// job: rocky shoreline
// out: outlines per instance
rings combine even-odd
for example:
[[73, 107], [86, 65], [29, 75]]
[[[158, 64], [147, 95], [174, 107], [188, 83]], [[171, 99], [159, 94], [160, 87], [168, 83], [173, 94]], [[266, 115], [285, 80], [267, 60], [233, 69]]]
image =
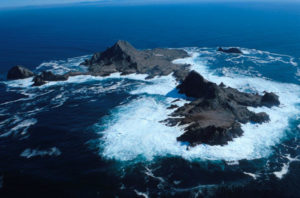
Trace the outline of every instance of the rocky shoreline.
[[195, 98], [195, 100], [176, 109], [171, 115], [173, 117], [180, 117], [178, 118], [170, 118], [164, 121], [170, 126], [181, 125], [188, 125], [185, 129], [185, 133], [176, 139], [179, 141], [188, 142], [192, 146], [203, 143], [211, 145], [225, 145], [234, 138], [242, 135], [241, 123], [253, 122], [254, 123], [261, 123], [269, 121], [269, 117], [265, 112], [255, 113], [247, 109], [247, 107], [251, 107], [268, 106], [266, 107], [278, 106], [280, 103], [276, 94], [267, 92], [262, 96], [255, 94], [244, 93], [230, 87], [226, 87], [224, 84], [218, 85], [204, 79], [201, 75], [194, 71], [191, 71], [182, 83], [177, 86], [179, 93], [185, 94], [186, 96]]
[[[122, 75], [135, 74], [148, 74], [147, 79], [159, 76], [164, 76], [172, 74], [180, 84], [176, 87], [180, 93], [192, 98], [190, 102], [181, 107], [172, 104], [169, 108], [174, 110], [169, 119], [163, 121], [167, 125], [171, 126], [180, 125], [186, 126], [182, 135], [177, 138], [178, 141], [189, 143], [190, 146], [195, 146], [199, 144], [220, 145], [224, 145], [243, 134], [241, 124], [250, 122], [257, 123], [269, 122], [269, 117], [265, 112], [255, 113], [251, 111], [246, 107], [257, 107], [264, 106], [268, 107], [277, 106], [280, 104], [278, 96], [273, 93], [266, 92], [262, 95], [245, 93], [241, 92], [234, 88], [228, 87], [222, 83], [219, 85], [208, 81], [202, 77], [199, 73], [189, 70], [190, 65], [173, 63], [174, 59], [185, 58], [189, 56], [186, 51], [177, 49], [165, 49], [137, 50], [132, 45], [125, 41], [118, 41], [117, 43], [103, 52], [95, 53], [92, 58], [85, 61], [81, 64], [88, 67], [88, 72], [72, 72], [61, 75], [56, 75], [49, 71], [44, 71], [39, 74], [35, 74], [31, 71], [21, 66], [15, 66], [8, 72], [7, 79], [12, 80], [33, 77], [33, 86], [40, 86], [51, 81], [65, 81], [71, 76], [81, 75], [108, 76], [113, 73], [119, 72]], [[220, 48], [217, 50], [226, 53], [242, 53], [239, 49], [235, 48], [225, 49]]]

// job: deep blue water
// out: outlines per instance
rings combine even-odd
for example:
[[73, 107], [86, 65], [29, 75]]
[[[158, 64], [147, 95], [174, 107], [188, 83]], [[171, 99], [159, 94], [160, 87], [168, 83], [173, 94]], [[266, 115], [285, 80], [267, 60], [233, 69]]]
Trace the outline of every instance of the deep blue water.
[[169, 47], [188, 47], [192, 46], [203, 47], [230, 46], [239, 46], [275, 52], [300, 57], [299, 39], [300, 19], [299, 4], [270, 3], [258, 4], [222, 4], [206, 3], [208, 4], [175, 5], [129, 6], [102, 7], [96, 6], [82, 6], [51, 8], [4, 10], [0, 10], [0, 57], [1, 72], [5, 72], [11, 65], [22, 64], [32, 68], [47, 60], [56, 60], [89, 54], [106, 48], [119, 39], [128, 40], [138, 48]]
[[[0, 134], [0, 197], [6, 197], [144, 197], [300, 197], [300, 143], [299, 139], [300, 113], [300, 82], [300, 3], [204, 3], [191, 4], [124, 6], [77, 5], [65, 7], [51, 7], [4, 9], [0, 10], [0, 78]], [[223, 82], [227, 85], [249, 92], [272, 91], [279, 95], [282, 104], [280, 108], [264, 109], [257, 109], [257, 111], [266, 111], [271, 117], [271, 122], [261, 126], [250, 124], [244, 126], [244, 136], [224, 147], [213, 147], [202, 145], [187, 152], [184, 145], [177, 144], [175, 140], [181, 129], [168, 127], [159, 122], [167, 117], [170, 112], [167, 108], [173, 99], [180, 96], [174, 94], [175, 83], [169, 76], [147, 81], [139, 76], [98, 78], [86, 76], [73, 77], [67, 82], [52, 83], [38, 88], [31, 87], [31, 79], [16, 81], [5, 81], [5, 75], [10, 67], [19, 64], [26, 66], [37, 72], [44, 70], [62, 73], [72, 70], [85, 70], [80, 63], [94, 52], [104, 50], [119, 39], [127, 40], [140, 49], [159, 47], [185, 48], [194, 58], [183, 60], [209, 80], [219, 83]], [[242, 48], [244, 56], [228, 55], [215, 52], [218, 46], [237, 46]]]

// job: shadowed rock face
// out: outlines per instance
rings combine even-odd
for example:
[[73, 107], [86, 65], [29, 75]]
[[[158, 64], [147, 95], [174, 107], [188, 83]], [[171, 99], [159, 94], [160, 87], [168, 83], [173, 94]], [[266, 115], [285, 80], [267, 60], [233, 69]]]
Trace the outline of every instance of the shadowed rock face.
[[226, 53], [233, 53], [242, 54], [242, 51], [238, 48], [233, 48], [223, 49], [221, 46], [220, 49], [219, 47], [217, 51], [223, 52]]
[[173, 49], [164, 49], [140, 50], [136, 50], [132, 45], [125, 41], [118, 41], [115, 45], [109, 48], [103, 52], [94, 54], [90, 60], [87, 60], [81, 64], [88, 66], [89, 72], [95, 75], [105, 76], [115, 72], [119, 72], [123, 75], [134, 73], [141, 74], [148, 74], [148, 78], [152, 78], [158, 76], [168, 75], [174, 72], [174, 76], [179, 80], [183, 80], [185, 76], [188, 72], [188, 65], [175, 64], [171, 62], [176, 59], [188, 57], [188, 53], [183, 50]]
[[214, 83], [210, 82], [206, 80], [200, 75], [196, 72], [195, 71], [191, 71], [181, 84], [177, 87], [179, 89], [179, 93], [182, 93], [189, 97], [200, 98], [204, 98], [208, 99], [216, 97], [216, 91], [218, 91], [217, 85]]
[[34, 73], [28, 69], [22, 66], [16, 66], [12, 67], [8, 72], [7, 77], [8, 80], [13, 80], [22, 79], [34, 76]]
[[265, 92], [265, 93], [261, 100], [262, 105], [265, 106], [270, 107], [274, 106], [278, 106], [280, 103], [278, 98], [280, 98], [277, 95], [271, 92], [272, 93]]
[[181, 84], [177, 87], [180, 93], [186, 94], [188, 96], [196, 99], [192, 102], [187, 104], [177, 109], [171, 116], [178, 117], [181, 118], [171, 118], [166, 120], [166, 124], [173, 126], [178, 124], [183, 125], [188, 124], [183, 135], [182, 135], [176, 139], [180, 141], [188, 142], [193, 146], [203, 143], [213, 145], [222, 145], [226, 144], [234, 138], [242, 135], [243, 131], [242, 131], [240, 123], [245, 123], [250, 122], [261, 123], [269, 121], [269, 116], [265, 113], [255, 113], [247, 109], [248, 106], [256, 107], [261, 106], [266, 106], [270, 107], [279, 105], [278, 97], [273, 93], [267, 93], [263, 96], [255, 94], [244, 93], [229, 87], [226, 88], [224, 84], [218, 86], [217, 84], [205, 80], [201, 75], [194, 71], [191, 71]]

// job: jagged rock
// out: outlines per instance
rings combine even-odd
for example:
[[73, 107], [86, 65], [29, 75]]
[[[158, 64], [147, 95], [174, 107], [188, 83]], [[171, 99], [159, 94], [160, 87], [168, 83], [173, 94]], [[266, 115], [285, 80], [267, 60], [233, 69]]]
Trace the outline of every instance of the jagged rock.
[[89, 71], [94, 75], [106, 76], [119, 71], [122, 75], [134, 73], [141, 74], [148, 74], [148, 78], [152, 78], [158, 76], [168, 75], [174, 72], [175, 77], [180, 80], [184, 78], [184, 74], [188, 74], [188, 65], [174, 64], [172, 61], [179, 58], [183, 58], [188, 57], [188, 53], [183, 50], [171, 49], [162, 49], [142, 50], [138, 50], [134, 48], [131, 44], [126, 41], [118, 41], [117, 43], [103, 52], [95, 53], [91, 59], [86, 61], [81, 64], [88, 66]]
[[22, 79], [34, 76], [34, 73], [28, 69], [22, 66], [16, 66], [12, 67], [8, 72], [7, 77], [8, 80], [13, 80]]
[[224, 83], [222, 81], [219, 85], [220, 87], [225, 88], [226, 87]]
[[172, 103], [174, 103], [180, 101], [180, 99], [176, 99], [171, 102]]
[[48, 71], [44, 71], [39, 75], [35, 76], [33, 80], [34, 83], [33, 86], [40, 86], [44, 84], [48, 81], [66, 81], [68, 79], [68, 75], [58, 75], [51, 73], [53, 72]]
[[178, 105], [175, 105], [173, 104], [166, 109], [173, 109], [178, 108]]
[[33, 83], [34, 82], [32, 86], [40, 86], [46, 84], [46, 80], [45, 82], [42, 78], [43, 77], [37, 76], [33, 79]]
[[268, 121], [270, 120], [269, 115], [264, 112], [260, 112], [262, 113], [253, 114], [250, 118], [250, 121], [257, 123], [269, 122]]
[[272, 93], [265, 92], [265, 93], [262, 98], [261, 100], [261, 104], [264, 106], [270, 107], [274, 106], [278, 106], [280, 104], [279, 97], [275, 94], [271, 92]]
[[232, 48], [224, 49], [221, 47], [219, 47], [217, 51], [218, 51], [226, 53], [233, 53], [242, 54], [242, 51], [238, 48]]
[[189, 142], [193, 146], [203, 143], [213, 145], [222, 145], [226, 144], [234, 138], [243, 134], [240, 123], [245, 123], [250, 122], [261, 123], [269, 121], [269, 116], [265, 113], [255, 113], [247, 109], [248, 106], [256, 107], [261, 106], [266, 106], [270, 107], [277, 104], [275, 99], [278, 99], [278, 96], [268, 93], [263, 96], [256, 94], [244, 93], [230, 87], [227, 87], [223, 84], [218, 85], [208, 81], [195, 71], [191, 71], [178, 87], [179, 92], [195, 99], [191, 102], [175, 110], [170, 116], [177, 118], [170, 118], [164, 121], [168, 124], [166, 125], [174, 126], [178, 124], [183, 125], [189, 124], [185, 129], [185, 133], [178, 137], [179, 141]]
[[191, 146], [195, 146], [199, 144], [204, 143], [211, 145], [223, 145], [227, 144], [227, 142], [232, 140], [233, 138], [241, 136], [243, 132], [241, 129], [240, 124], [236, 123], [235, 123], [228, 129], [227, 129], [223, 127], [218, 127], [214, 125], [210, 125], [206, 127], [202, 128], [197, 128], [192, 130], [192, 125], [190, 128], [187, 132], [177, 138], [178, 141], [186, 142], [190, 143]]
[[207, 98], [214, 98], [216, 95], [217, 89], [217, 85], [214, 83], [209, 82], [202, 77], [201, 75], [194, 71], [191, 71], [180, 85], [176, 87], [179, 89], [179, 93], [183, 93], [187, 96], [189, 97], [202, 98], [202, 97]]

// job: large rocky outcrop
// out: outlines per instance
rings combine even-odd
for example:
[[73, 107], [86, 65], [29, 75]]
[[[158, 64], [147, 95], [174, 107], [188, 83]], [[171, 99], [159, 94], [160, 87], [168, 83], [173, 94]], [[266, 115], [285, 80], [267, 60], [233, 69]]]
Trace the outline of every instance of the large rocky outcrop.
[[269, 121], [269, 117], [265, 112], [255, 113], [247, 109], [248, 106], [256, 107], [261, 106], [266, 106], [270, 107], [280, 104], [277, 96], [273, 93], [266, 93], [262, 96], [255, 94], [244, 93], [232, 88], [210, 82], [204, 79], [201, 75], [194, 71], [191, 71], [181, 84], [177, 87], [180, 93], [186, 94], [187, 96], [195, 98], [195, 100], [179, 108], [172, 113], [172, 118], [165, 120], [169, 125], [173, 126], [178, 124], [183, 125], [187, 124], [188, 125], [185, 129], [185, 133], [178, 138], [179, 141], [189, 142], [192, 146], [203, 143], [214, 145], [222, 145], [226, 144], [234, 138], [243, 134], [240, 123], [244, 123], [251, 122], [260, 123]]
[[[195, 71], [189, 71], [189, 65], [179, 64], [173, 64], [174, 59], [189, 57], [185, 50], [170, 49], [137, 50], [132, 45], [125, 41], [119, 41], [103, 52], [95, 53], [91, 59], [87, 60], [82, 64], [88, 66], [88, 72], [72, 72], [62, 75], [56, 75], [49, 71], [45, 71], [35, 76], [33, 80], [33, 86], [39, 86], [51, 81], [66, 81], [70, 76], [83, 75], [106, 76], [119, 71], [122, 75], [134, 73], [141, 74], [147, 74], [149, 78], [166, 75], [173, 74], [180, 83], [177, 88], [179, 92], [191, 98], [191, 102], [181, 107], [172, 104], [169, 109], [174, 109], [170, 119], [165, 120], [166, 124], [172, 126], [179, 124], [186, 125], [185, 131], [181, 136], [177, 138], [178, 141], [189, 142], [191, 146], [203, 143], [214, 145], [222, 145], [226, 144], [234, 138], [242, 135], [241, 123], [253, 122], [258, 123], [268, 122], [269, 117], [265, 112], [257, 113], [251, 111], [246, 107], [255, 107], [264, 106], [268, 107], [277, 106], [280, 104], [277, 94], [265, 92], [263, 96], [256, 94], [244, 93], [230, 87], [226, 87], [223, 83], [219, 85], [208, 81]], [[8, 79], [16, 79], [34, 76], [33, 72], [23, 67], [18, 66], [11, 69], [8, 75]], [[242, 53], [239, 49], [235, 48], [225, 49], [220, 48], [219, 51], [227, 53]]]
[[8, 72], [7, 77], [8, 80], [14, 80], [28, 78], [34, 76], [34, 73], [28, 69], [22, 66], [16, 66], [12, 67]]
[[106, 76], [116, 72], [120, 72], [123, 75], [135, 73], [140, 74], [148, 74], [148, 78], [159, 76], [168, 75], [174, 72], [175, 77], [179, 80], [182, 80], [185, 76], [182, 74], [187, 74], [188, 69], [188, 65], [174, 64], [172, 61], [179, 58], [183, 58], [188, 57], [188, 53], [183, 50], [173, 49], [160, 49], [160, 48], [148, 50], [138, 50], [134, 48], [131, 44], [126, 41], [118, 41], [117, 43], [103, 52], [95, 53], [91, 59], [87, 60], [81, 64], [88, 66], [89, 72], [94, 75]]

